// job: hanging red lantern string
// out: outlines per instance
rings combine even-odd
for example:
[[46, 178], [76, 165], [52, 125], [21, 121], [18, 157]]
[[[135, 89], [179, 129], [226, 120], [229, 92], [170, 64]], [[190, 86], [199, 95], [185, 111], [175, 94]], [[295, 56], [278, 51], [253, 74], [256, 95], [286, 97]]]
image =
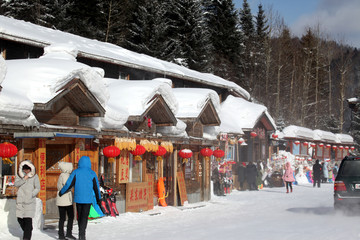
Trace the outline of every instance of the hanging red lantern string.
[[103, 149], [103, 154], [108, 158], [108, 162], [111, 163], [115, 162], [115, 158], [120, 154], [120, 149], [118, 147], [114, 146], [108, 146]]
[[165, 148], [161, 146], [159, 146], [158, 150], [156, 152], [152, 152], [153, 155], [157, 157], [156, 159], [159, 161], [162, 161], [163, 160], [162, 156], [166, 154], [166, 152], [167, 152]]
[[211, 155], [213, 154], [213, 151], [209, 148], [202, 148], [200, 152], [203, 157], [205, 157], [205, 160], [209, 160]]
[[183, 149], [179, 151], [179, 155], [182, 159], [183, 157], [183, 163], [187, 162], [185, 163], [187, 163], [189, 158], [191, 158], [193, 154], [191, 150], [189, 149]]
[[257, 133], [253, 131], [253, 132], [250, 133], [250, 136], [254, 138], [257, 136]]
[[131, 154], [135, 156], [134, 159], [134, 160], [139, 161], [143, 160], [142, 159], [140, 155], [143, 155], [146, 151], [145, 147], [141, 145], [136, 145], [136, 149], [130, 152]]
[[220, 161], [221, 159], [225, 154], [225, 152], [224, 151], [220, 149], [217, 149], [213, 151], [213, 155], [214, 155], [217, 161]]
[[0, 144], [0, 156], [4, 162], [4, 163], [8, 164], [12, 164], [13, 162], [9, 159], [12, 157], [16, 155], [18, 150], [16, 146], [8, 142], [5, 142]]

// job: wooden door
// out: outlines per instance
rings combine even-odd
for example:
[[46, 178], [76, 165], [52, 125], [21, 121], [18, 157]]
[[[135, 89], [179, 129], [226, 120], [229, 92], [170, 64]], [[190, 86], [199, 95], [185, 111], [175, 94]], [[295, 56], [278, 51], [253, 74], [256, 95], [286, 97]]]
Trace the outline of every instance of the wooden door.
[[[80, 151], [81, 156], [88, 156], [90, 158], [91, 162], [91, 169], [98, 175], [99, 160], [98, 151]], [[76, 166], [77, 168], [77, 163]]]
[[46, 199], [48, 200], [52, 198], [55, 198], [57, 193], [57, 183], [59, 176], [61, 172], [59, 168], [59, 162], [73, 162], [71, 157], [71, 153], [72, 145], [66, 144], [56, 144], [48, 145], [47, 143], [46, 150]]

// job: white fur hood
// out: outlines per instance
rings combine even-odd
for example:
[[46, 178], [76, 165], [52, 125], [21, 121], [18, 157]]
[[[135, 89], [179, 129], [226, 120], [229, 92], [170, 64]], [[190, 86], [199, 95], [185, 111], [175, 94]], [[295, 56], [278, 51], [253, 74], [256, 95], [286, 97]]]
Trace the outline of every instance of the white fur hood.
[[22, 178], [24, 178], [25, 175], [22, 169], [24, 165], [28, 165], [31, 169], [30, 173], [28, 175], [30, 178], [34, 176], [36, 174], [36, 170], [34, 165], [33, 164], [30, 160], [26, 160], [22, 161], [19, 165], [18, 175]]

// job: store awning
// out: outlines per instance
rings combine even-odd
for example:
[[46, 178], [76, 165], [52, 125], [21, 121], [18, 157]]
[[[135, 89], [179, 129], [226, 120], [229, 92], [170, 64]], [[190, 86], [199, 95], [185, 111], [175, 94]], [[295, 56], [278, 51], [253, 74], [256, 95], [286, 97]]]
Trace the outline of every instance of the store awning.
[[14, 133], [14, 138], [50, 138], [59, 137], [78, 138], [95, 138], [95, 136], [87, 134], [68, 133], [56, 132], [22, 132], [20, 133]]

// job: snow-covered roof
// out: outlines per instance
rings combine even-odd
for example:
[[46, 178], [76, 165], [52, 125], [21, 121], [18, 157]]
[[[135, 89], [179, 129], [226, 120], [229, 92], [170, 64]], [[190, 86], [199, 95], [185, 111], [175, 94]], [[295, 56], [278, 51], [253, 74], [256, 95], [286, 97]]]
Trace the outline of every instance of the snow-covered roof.
[[292, 138], [308, 140], [314, 140], [314, 131], [308, 128], [292, 125], [289, 126], [284, 128], [282, 132], [283, 132], [284, 135], [282, 136], [285, 138]]
[[337, 142], [343, 144], [354, 144], [353, 137], [347, 134], [335, 134], [336, 136]]
[[109, 90], [110, 94], [109, 105], [112, 106], [114, 105], [119, 106], [126, 110], [130, 116], [141, 116], [148, 108], [151, 104], [154, 97], [158, 94], [162, 96], [169, 107], [174, 114], [175, 115], [178, 110], [178, 103], [172, 91], [171, 85], [172, 85], [171, 80], [159, 78], [151, 80], [139, 80], [137, 81], [121, 80], [106, 78], [107, 86]]
[[178, 119], [177, 124], [174, 126], [158, 126], [156, 131], [163, 135], [175, 137], [179, 137], [188, 138], [187, 132], [186, 131], [186, 127], [187, 125], [182, 121]]
[[36, 45], [42, 47], [54, 44], [69, 44], [75, 47], [78, 51], [79, 55], [105, 61], [109, 61], [131, 67], [140, 68], [151, 71], [161, 73], [165, 75], [188, 79], [189, 80], [227, 89], [231, 92], [235, 92], [247, 99], [250, 99], [250, 94], [245, 90], [236, 84], [232, 82], [211, 74], [198, 72], [179, 65], [154, 58], [147, 55], [136, 53], [123, 48], [116, 45], [82, 37], [64, 32], [36, 25], [31, 23], [2, 16], [0, 16], [0, 37], [12, 40], [20, 41], [29, 44]]
[[276, 127], [274, 122], [269, 114], [268, 115], [267, 109], [265, 106], [248, 101], [244, 99], [231, 96], [228, 96], [226, 100], [221, 103], [221, 110], [220, 117], [221, 121], [220, 130], [221, 132], [234, 133], [238, 133], [243, 134], [243, 130], [249, 130], [253, 129], [264, 113], [269, 119], [274, 128]]
[[323, 141], [329, 143], [336, 143], [336, 135], [334, 133], [317, 129], [315, 130], [314, 131], [314, 140], [319, 141]]
[[62, 87], [66, 85], [70, 81], [75, 78], [79, 78], [94, 95], [100, 103], [104, 105], [109, 97], [108, 91], [104, 83], [102, 73], [98, 69], [92, 68], [84, 64], [76, 62], [75, 57], [63, 52], [59, 52], [51, 53], [51, 47], [45, 51], [45, 53], [43, 57], [36, 59], [8, 60], [6, 61], [7, 67], [7, 73], [4, 82], [1, 84], [4, 89], [16, 91], [21, 95], [27, 96], [33, 103], [45, 103], [51, 100], [62, 91]]
[[218, 114], [219, 114], [220, 110], [220, 101], [218, 95], [214, 90], [201, 88], [174, 88], [173, 91], [179, 105], [179, 110], [176, 115], [176, 117], [181, 118], [197, 118], [203, 109], [207, 101], [210, 100], [213, 104]]

